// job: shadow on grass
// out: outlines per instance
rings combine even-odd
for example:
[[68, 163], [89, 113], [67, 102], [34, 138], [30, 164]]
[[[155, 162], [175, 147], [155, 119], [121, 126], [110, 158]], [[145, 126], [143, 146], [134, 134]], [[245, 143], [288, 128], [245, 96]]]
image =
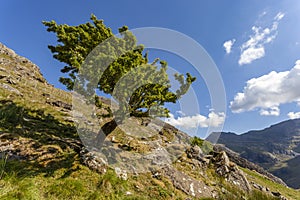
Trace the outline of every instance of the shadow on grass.
[[75, 157], [74, 153], [71, 154], [60, 159], [58, 160], [53, 160], [49, 162], [50, 163], [45, 166], [42, 165], [38, 162], [34, 162], [26, 160], [18, 161], [20, 160], [8, 160], [5, 166], [4, 171], [4, 175], [3, 177], [7, 176], [9, 177], [13, 176], [19, 178], [23, 178], [37, 176], [42, 174], [43, 176], [47, 177], [51, 177], [55, 176], [55, 172], [57, 172], [57, 170], [62, 170], [58, 176], [61, 178], [65, 178], [69, 176], [74, 172], [80, 169], [76, 167], [75, 166], [74, 162], [75, 162], [74, 156]]
[[[71, 124], [65, 124], [58, 120], [50, 114], [45, 114], [44, 110], [34, 109], [30, 109], [20, 106], [9, 100], [0, 100], [0, 137], [1, 139], [10, 141], [11, 145], [18, 142], [20, 137], [33, 141], [34, 145], [32, 147], [36, 149], [45, 147], [45, 150], [38, 156], [45, 156], [45, 158], [40, 159], [35, 156], [28, 156], [28, 158], [17, 158], [21, 150], [17, 148], [8, 150], [14, 159], [7, 161], [5, 168], [5, 173], [15, 173], [18, 177], [29, 176], [34, 176], [42, 173], [48, 176], [52, 176], [58, 169], [65, 169], [65, 174], [61, 177], [65, 177], [71, 174], [77, 168], [74, 167], [76, 159], [79, 160], [78, 155], [81, 145], [75, 126]], [[54, 146], [63, 151], [54, 150], [50, 148], [48, 146]], [[37, 152], [25, 152], [25, 154], [34, 154]], [[5, 148], [1, 154], [5, 153]], [[32, 160], [32, 158], [36, 158], [36, 160]]]
[[79, 139], [76, 130], [76, 126], [69, 124], [65, 124], [59, 121], [49, 114], [46, 115], [43, 110], [35, 109], [27, 109], [18, 105], [11, 101], [7, 100], [2, 100], [0, 103], [0, 127], [5, 130], [9, 131], [11, 133], [24, 137], [28, 137], [33, 139], [43, 144], [50, 143], [51, 139], [58, 138], [66, 138]]

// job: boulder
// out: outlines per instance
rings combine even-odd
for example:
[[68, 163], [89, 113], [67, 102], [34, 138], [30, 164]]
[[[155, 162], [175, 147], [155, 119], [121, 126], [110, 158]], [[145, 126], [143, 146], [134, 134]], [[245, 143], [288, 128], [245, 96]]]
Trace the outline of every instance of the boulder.
[[192, 147], [191, 147], [188, 149], [186, 151], [188, 158], [193, 158], [199, 160], [203, 157], [203, 152], [201, 148], [197, 145], [196, 145]]
[[180, 171], [179, 171], [172, 167], [168, 166], [167, 166], [162, 169], [162, 174], [170, 179], [175, 187], [190, 196], [197, 198], [209, 197], [213, 197], [213, 189], [209, 186], [207, 185], [203, 182], [199, 180], [194, 179], [190, 176]]
[[81, 159], [83, 163], [91, 169], [101, 174], [103, 174], [107, 172], [108, 163], [103, 155], [100, 153], [93, 151], [88, 151], [85, 149], [83, 149], [80, 153]]
[[214, 156], [212, 157], [211, 162], [215, 167], [215, 169], [216, 173], [225, 178], [225, 180], [243, 189], [244, 191], [248, 191], [248, 193], [251, 189], [250, 185], [243, 172], [238, 168], [236, 164], [231, 162], [228, 157], [226, 153], [227, 152], [222, 151], [220, 152], [214, 152]]

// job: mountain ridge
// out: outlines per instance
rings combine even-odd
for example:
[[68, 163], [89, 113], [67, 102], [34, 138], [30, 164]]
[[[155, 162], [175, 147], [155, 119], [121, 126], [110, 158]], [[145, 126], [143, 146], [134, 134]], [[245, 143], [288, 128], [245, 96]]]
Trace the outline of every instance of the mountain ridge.
[[295, 164], [291, 166], [289, 163], [290, 160], [298, 160], [300, 149], [300, 119], [291, 119], [270, 126], [270, 127], [261, 130], [249, 131], [243, 134], [227, 133], [224, 132], [220, 133], [212, 133], [220, 135], [218, 143], [224, 144], [229, 148], [239, 153], [243, 157], [263, 167], [268, 171], [281, 178], [290, 186], [299, 189], [300, 175], [291, 169], [295, 168]]

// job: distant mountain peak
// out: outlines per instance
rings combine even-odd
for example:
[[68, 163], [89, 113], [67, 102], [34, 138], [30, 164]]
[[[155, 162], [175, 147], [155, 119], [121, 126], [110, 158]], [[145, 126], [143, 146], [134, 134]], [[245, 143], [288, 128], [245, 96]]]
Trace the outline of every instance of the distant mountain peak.
[[[239, 153], [243, 157], [263, 167], [270, 172], [281, 178], [290, 186], [296, 188], [300, 188], [300, 174], [298, 174], [298, 166], [287, 164], [288, 162], [295, 164], [299, 159], [297, 159], [300, 154], [300, 119], [291, 119], [270, 126], [262, 130], [249, 131], [243, 134], [238, 135], [233, 133], [221, 133], [217, 143], [224, 144], [229, 148]], [[294, 160], [294, 162], [289, 162], [290, 160]]]

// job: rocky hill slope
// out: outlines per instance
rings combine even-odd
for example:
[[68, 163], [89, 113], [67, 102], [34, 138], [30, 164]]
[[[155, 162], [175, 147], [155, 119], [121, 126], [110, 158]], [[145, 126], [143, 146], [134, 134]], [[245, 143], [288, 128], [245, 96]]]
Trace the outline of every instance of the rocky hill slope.
[[261, 166], [275, 175], [281, 178], [290, 186], [296, 188], [300, 188], [300, 174], [298, 167], [300, 164], [300, 119], [295, 119], [282, 122], [260, 131], [250, 131], [244, 134], [239, 135], [232, 133], [222, 133], [217, 143], [224, 144], [229, 148], [239, 153], [244, 158]]
[[82, 122], [88, 127], [92, 126], [90, 121], [84, 118], [79, 122], [75, 116], [81, 116], [82, 113], [72, 110], [72, 94], [55, 88], [46, 81], [35, 64], [20, 56], [0, 43], [0, 199], [205, 199], [300, 199], [300, 193], [287, 187], [278, 179], [265, 172], [246, 166], [240, 166], [230, 160], [233, 156], [220, 149], [214, 151], [209, 143], [202, 142], [194, 146], [190, 146], [192, 138], [171, 126], [160, 121], [147, 118], [131, 118], [129, 123], [116, 126], [111, 116], [107, 113], [109, 106], [109, 100], [100, 97], [103, 107], [96, 110], [99, 123], [106, 135], [100, 139], [102, 148], [90, 148], [83, 145], [78, 134], [78, 128]]

